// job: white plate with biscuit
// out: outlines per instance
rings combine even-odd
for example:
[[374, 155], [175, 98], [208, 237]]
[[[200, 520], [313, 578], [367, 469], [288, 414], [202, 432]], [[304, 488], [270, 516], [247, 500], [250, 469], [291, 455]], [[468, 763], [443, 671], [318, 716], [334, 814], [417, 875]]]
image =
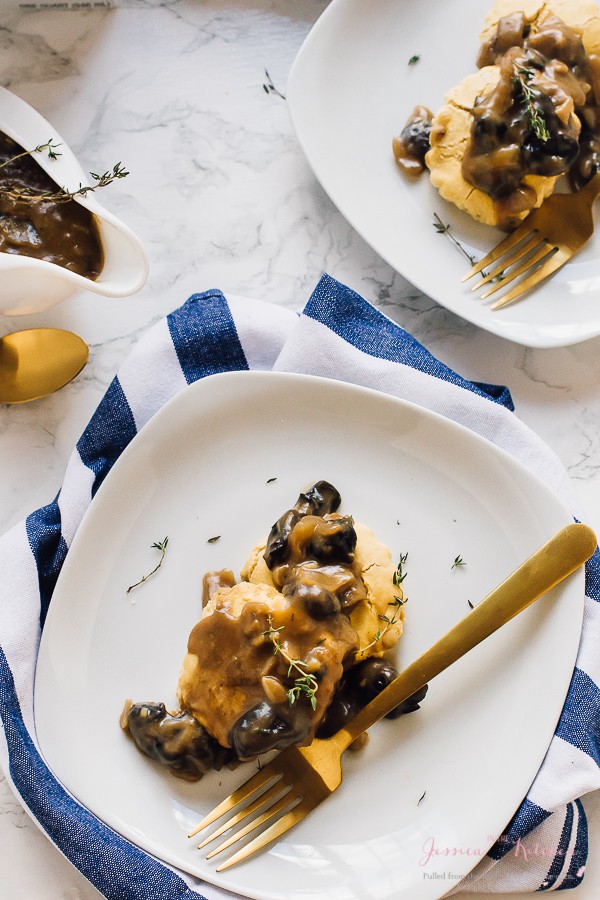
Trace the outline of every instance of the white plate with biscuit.
[[418, 180], [407, 179], [399, 169], [392, 153], [392, 138], [399, 133], [417, 103], [438, 110], [446, 94], [476, 67], [480, 31], [491, 3], [486, 0], [381, 0], [369, 4], [358, 0], [333, 0], [310, 32], [293, 65], [287, 89], [290, 113], [299, 142], [319, 182], [346, 219], [382, 258], [420, 290], [462, 318], [497, 335], [527, 346], [541, 348], [568, 346], [600, 335], [600, 237], [597, 233], [583, 250], [552, 278], [519, 301], [492, 312], [493, 296], [483, 301], [461, 280], [471, 265], [453, 241], [435, 227], [441, 222], [470, 256], [480, 259], [504, 236], [499, 230], [479, 223], [440, 197], [426, 173]]
[[[202, 574], [208, 569], [241, 568], [251, 548], [308, 485], [324, 477], [343, 495], [340, 510], [369, 525], [397, 559], [405, 554], [406, 629], [395, 651], [399, 668], [412, 661], [571, 518], [549, 489], [502, 451], [466, 429], [412, 404], [363, 388], [308, 376], [255, 372], [217, 374], [192, 385], [164, 406], [134, 438], [99, 489], [74, 539], [57, 584], [43, 632], [36, 677], [35, 716], [38, 741], [46, 761], [68, 790], [102, 820], [145, 851], [209, 883], [201, 890], [209, 899], [211, 883], [259, 900], [367, 900], [408, 900], [438, 897], [469, 872], [502, 831], [528, 791], [552, 738], [568, 687], [578, 647], [584, 597], [583, 571], [573, 576], [433, 681], [419, 711], [374, 726], [365, 750], [345, 756], [343, 785], [333, 796], [268, 851], [220, 874], [186, 836], [196, 823], [254, 769], [253, 763], [208, 774], [197, 784], [181, 783], [138, 752], [118, 725], [124, 700], [161, 701], [176, 709], [175, 691], [189, 632], [201, 615]], [[160, 555], [151, 546], [169, 536], [164, 562], [155, 575], [129, 594], [126, 588], [155, 566]]]

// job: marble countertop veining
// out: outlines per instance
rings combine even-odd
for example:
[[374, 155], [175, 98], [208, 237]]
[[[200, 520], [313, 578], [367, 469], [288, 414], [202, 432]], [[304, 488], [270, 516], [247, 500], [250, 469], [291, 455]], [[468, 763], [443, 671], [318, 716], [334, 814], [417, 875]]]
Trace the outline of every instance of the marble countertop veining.
[[[70, 144], [86, 169], [96, 171], [121, 159], [132, 173], [104, 194], [104, 203], [135, 230], [149, 250], [151, 269], [147, 285], [136, 297], [113, 301], [84, 294], [40, 315], [4, 320], [1, 333], [40, 325], [66, 328], [80, 334], [91, 347], [90, 361], [81, 375], [61, 392], [29, 405], [0, 407], [1, 522], [2, 532], [56, 495], [72, 447], [126, 354], [152, 323], [184, 301], [192, 292], [213, 287], [297, 308], [304, 303], [323, 270], [357, 290], [464, 376], [510, 385], [518, 415], [555, 450], [571, 476], [579, 516], [600, 531], [600, 357], [598, 340], [558, 350], [529, 350], [477, 329], [431, 301], [381, 261], [343, 219], [314, 179], [292, 132], [284, 98], [264, 90], [265, 68], [282, 94], [292, 61], [310, 27], [327, 4], [325, 0], [173, 0], [169, 2], [140, 2], [111, 9], [25, 11], [2, 8], [0, 82], [35, 106]], [[44, 838], [2, 781], [0, 785], [0, 897], [12, 900], [91, 900], [99, 895]], [[587, 877], [576, 895], [584, 900], [600, 893], [600, 836], [591, 828], [592, 853]], [[595, 795], [585, 804], [600, 814], [600, 802]]]

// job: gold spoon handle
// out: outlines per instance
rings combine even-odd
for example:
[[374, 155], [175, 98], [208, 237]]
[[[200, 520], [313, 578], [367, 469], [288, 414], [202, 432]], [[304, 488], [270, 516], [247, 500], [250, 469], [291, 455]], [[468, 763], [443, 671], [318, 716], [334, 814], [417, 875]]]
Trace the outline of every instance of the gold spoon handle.
[[332, 737], [343, 750], [359, 735], [409, 697], [478, 644], [581, 566], [593, 553], [596, 547], [595, 533], [586, 525], [574, 523], [565, 527], [534, 553], [445, 635], [405, 670], [373, 700]]

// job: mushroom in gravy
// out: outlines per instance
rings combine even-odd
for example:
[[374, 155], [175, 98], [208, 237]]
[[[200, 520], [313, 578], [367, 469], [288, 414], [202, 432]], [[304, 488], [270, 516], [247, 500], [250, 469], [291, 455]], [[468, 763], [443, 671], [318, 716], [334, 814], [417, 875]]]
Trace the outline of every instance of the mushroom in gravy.
[[[139, 749], [183, 779], [196, 780], [208, 770], [292, 745], [307, 745], [316, 737], [332, 733], [386, 686], [398, 673], [382, 655], [400, 638], [404, 613], [401, 587], [394, 580], [395, 567], [388, 549], [367, 529], [363, 533], [350, 516], [338, 514], [341, 496], [329, 482], [319, 481], [300, 495], [296, 503], [275, 522], [266, 541], [250, 557], [237, 584], [232, 570], [206, 573], [203, 580], [202, 616], [190, 634], [178, 688], [179, 711], [168, 713], [163, 703], [126, 703], [120, 723]], [[398, 709], [398, 713], [416, 709], [423, 693]]]
[[561, 12], [570, 20], [565, 23], [553, 9], [552, 0], [537, 3], [529, 18], [519, 7], [520, 0], [502, 0], [488, 17], [477, 61], [479, 73], [469, 76], [447, 94], [446, 101], [435, 116], [422, 107], [416, 107], [399, 137], [393, 140], [393, 153], [402, 170], [413, 173], [428, 167], [432, 183], [444, 197], [480, 221], [510, 230], [553, 191], [557, 177], [567, 174], [573, 189], [580, 189], [598, 170], [600, 158], [600, 13], [594, 6], [590, 20], [590, 3], [584, 0], [578, 24], [577, 4]]

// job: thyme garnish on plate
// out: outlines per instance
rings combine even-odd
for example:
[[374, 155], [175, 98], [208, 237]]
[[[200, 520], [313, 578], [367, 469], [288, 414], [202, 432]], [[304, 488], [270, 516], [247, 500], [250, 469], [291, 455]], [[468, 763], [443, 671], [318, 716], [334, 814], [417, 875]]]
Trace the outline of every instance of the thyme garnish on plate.
[[136, 582], [127, 588], [127, 595], [136, 587], [142, 584], [155, 574], [161, 566], [164, 560], [169, 539], [167, 535], [163, 541], [156, 542], [151, 545], [151, 549], [156, 549], [161, 552], [161, 556], [155, 568]]
[[207, 543], [211, 544], [215, 543], [220, 540], [221, 535], [216, 535], [212, 537], [208, 539], [207, 538]]
[[519, 89], [525, 108], [528, 118], [530, 126], [536, 137], [543, 142], [547, 142], [551, 136], [543, 113], [536, 99], [536, 95], [530, 84], [534, 74], [533, 70], [525, 66], [515, 64], [514, 68], [515, 74], [513, 78], [513, 84]]
[[303, 694], [308, 698], [314, 711], [317, 707], [316, 695], [318, 688], [318, 682], [316, 676], [306, 670], [306, 665], [301, 659], [293, 659], [287, 654], [278, 638], [279, 632], [283, 630], [284, 625], [274, 629], [270, 615], [269, 618], [269, 629], [261, 633], [270, 639], [274, 648], [274, 655], [279, 654], [288, 665], [288, 677], [297, 672], [293, 685], [287, 692], [288, 704], [293, 705]]
[[[438, 214], [434, 212], [434, 227], [439, 234], [445, 234], [473, 266], [479, 261], [467, 251], [458, 239], [454, 237], [450, 230], [450, 224], [444, 224]], [[504, 272], [501, 272], [491, 279], [490, 283], [495, 283], [505, 278]], [[486, 271], [481, 269], [480, 275], [486, 278]]]
[[420, 55], [416, 54], [412, 56], [411, 56], [409, 60], [408, 61], [408, 65], [410, 66], [414, 65], [420, 61]]
[[450, 570], [461, 567], [466, 565], [466, 563], [459, 554], [455, 558], [453, 563]]
[[454, 244], [459, 250], [469, 261], [471, 265], [475, 265], [477, 261], [463, 246], [458, 239], [455, 238], [450, 229], [451, 228], [450, 224], [444, 224], [438, 214], [434, 212], [434, 220], [433, 224], [436, 230], [440, 234], [445, 234]]

